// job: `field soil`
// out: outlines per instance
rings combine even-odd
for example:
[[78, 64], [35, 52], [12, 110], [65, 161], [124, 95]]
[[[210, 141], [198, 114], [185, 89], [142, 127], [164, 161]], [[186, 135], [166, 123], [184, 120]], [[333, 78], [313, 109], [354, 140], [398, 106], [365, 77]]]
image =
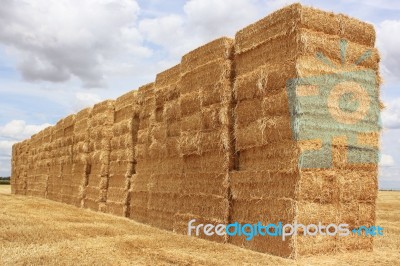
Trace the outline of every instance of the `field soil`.
[[290, 260], [246, 250], [232, 245], [225, 245], [161, 230], [127, 219], [81, 209], [63, 204], [39, 198], [10, 195], [10, 186], [0, 186], [0, 265], [50, 265], [55, 264], [60, 265], [125, 265], [129, 264], [142, 265], [258, 265], [398, 265], [400, 258], [400, 192], [380, 191], [377, 204], [377, 224], [384, 228], [384, 237], [375, 237], [374, 252], [354, 252], [303, 258], [297, 261]]

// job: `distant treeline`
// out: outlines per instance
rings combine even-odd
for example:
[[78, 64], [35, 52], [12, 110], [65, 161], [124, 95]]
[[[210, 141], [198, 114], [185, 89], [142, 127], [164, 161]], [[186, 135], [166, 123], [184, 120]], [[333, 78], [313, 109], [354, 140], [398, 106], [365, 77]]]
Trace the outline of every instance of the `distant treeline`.
[[5, 185], [3, 184], [9, 185], [10, 183], [10, 177], [0, 177], [0, 185]]

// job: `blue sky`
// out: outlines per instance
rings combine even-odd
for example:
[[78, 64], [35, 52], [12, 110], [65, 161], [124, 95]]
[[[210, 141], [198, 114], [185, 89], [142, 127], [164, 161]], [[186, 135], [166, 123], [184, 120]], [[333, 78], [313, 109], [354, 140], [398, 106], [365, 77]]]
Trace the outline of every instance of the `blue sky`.
[[299, 1], [263, 0], [173, 0], [169, 1], [155, 0], [30, 0], [4, 0], [0, 7], [0, 125], [0, 176], [10, 175], [10, 157], [12, 144], [28, 137], [43, 128], [56, 122], [63, 117], [102, 100], [116, 97], [143, 84], [153, 81], [157, 73], [179, 62], [181, 56], [200, 45], [222, 36], [233, 36], [236, 31], [249, 24], [290, 3], [297, 2], [329, 11], [344, 13], [374, 24], [377, 32], [377, 45], [381, 54], [381, 74], [385, 81], [381, 89], [382, 99], [386, 106], [382, 116], [384, 128], [381, 141], [380, 188], [400, 189], [400, 85], [400, 1], [380, 0]]

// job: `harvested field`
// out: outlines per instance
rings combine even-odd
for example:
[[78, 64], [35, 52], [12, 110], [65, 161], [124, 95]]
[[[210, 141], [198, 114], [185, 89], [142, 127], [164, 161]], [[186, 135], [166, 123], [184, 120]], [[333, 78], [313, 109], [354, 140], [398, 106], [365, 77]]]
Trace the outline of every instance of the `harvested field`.
[[10, 195], [10, 186], [0, 186], [0, 225], [1, 229], [0, 242], [0, 265], [47, 264], [69, 265], [73, 264], [88, 265], [96, 264], [109, 265], [125, 265], [130, 264], [153, 265], [157, 264], [168, 265], [186, 265], [190, 264], [203, 265], [241, 265], [245, 264], [260, 265], [396, 265], [400, 259], [398, 251], [400, 247], [400, 227], [398, 222], [400, 218], [400, 192], [380, 191], [378, 195], [377, 206], [377, 224], [384, 228], [384, 236], [375, 238], [374, 252], [363, 251], [343, 253], [332, 255], [308, 257], [295, 261], [244, 249], [228, 244], [222, 244], [176, 234], [138, 223], [128, 219], [77, 208], [72, 206], [40, 198]]

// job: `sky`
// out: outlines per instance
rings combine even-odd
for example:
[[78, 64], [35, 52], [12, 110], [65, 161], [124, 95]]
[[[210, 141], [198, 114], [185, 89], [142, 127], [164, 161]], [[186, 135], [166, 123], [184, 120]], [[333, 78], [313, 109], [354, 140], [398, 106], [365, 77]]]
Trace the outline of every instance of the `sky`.
[[277, 0], [118, 0], [2, 0], [0, 9], [0, 176], [10, 176], [11, 145], [53, 124], [67, 115], [106, 99], [114, 99], [124, 93], [154, 80], [157, 73], [179, 63], [181, 56], [200, 45], [222, 36], [234, 37], [236, 31], [286, 5], [296, 2], [337, 13], [343, 13], [373, 24], [377, 32], [376, 44], [381, 54], [381, 74], [384, 80], [381, 90], [381, 97], [386, 107], [382, 113], [383, 128], [381, 142], [381, 155], [379, 179], [380, 189], [400, 189], [400, 74], [400, 1], [384, 0], [291, 1]]

